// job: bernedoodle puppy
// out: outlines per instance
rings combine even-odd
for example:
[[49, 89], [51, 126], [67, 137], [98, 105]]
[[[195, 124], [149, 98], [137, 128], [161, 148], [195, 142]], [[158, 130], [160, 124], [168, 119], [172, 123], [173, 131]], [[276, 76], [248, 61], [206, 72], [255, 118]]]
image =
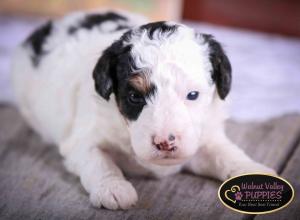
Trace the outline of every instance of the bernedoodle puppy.
[[51, 21], [38, 28], [16, 51], [13, 64], [13, 84], [17, 102], [21, 112], [32, 127], [47, 141], [58, 145], [61, 154], [64, 158], [66, 168], [79, 177], [84, 188], [89, 193], [92, 204], [97, 207], [103, 206], [109, 209], [128, 209], [137, 202], [138, 196], [132, 184], [125, 179], [121, 169], [126, 173], [137, 175], [143, 174], [161, 177], [186, 170], [198, 175], [204, 175], [223, 180], [233, 176], [249, 172], [275, 173], [273, 170], [252, 160], [226, 137], [223, 126], [225, 115], [223, 105], [231, 86], [231, 65], [221, 45], [211, 35], [199, 33], [183, 24], [164, 21], [149, 23], [143, 18], [137, 15], [115, 12], [90, 12], [88, 13], [75, 13], [56, 21]]

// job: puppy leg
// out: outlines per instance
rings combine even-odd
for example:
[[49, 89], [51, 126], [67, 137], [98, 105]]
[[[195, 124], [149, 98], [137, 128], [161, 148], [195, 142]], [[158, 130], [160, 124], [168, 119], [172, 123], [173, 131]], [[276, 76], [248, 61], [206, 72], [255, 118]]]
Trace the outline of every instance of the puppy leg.
[[63, 152], [65, 159], [65, 164], [68, 170], [79, 176], [82, 184], [86, 191], [89, 193], [91, 202], [94, 206], [99, 207], [103, 206], [109, 209], [127, 209], [136, 204], [138, 198], [136, 191], [130, 182], [126, 181], [121, 171], [112, 160], [108, 154], [96, 147], [88, 148], [78, 147], [74, 147], [71, 151]]
[[231, 177], [239, 175], [246, 173], [257, 172], [272, 174], [277, 174], [273, 169], [269, 168], [264, 165], [254, 161], [248, 156], [239, 148], [234, 144], [223, 134], [222, 135], [216, 136], [211, 141], [201, 148], [199, 150], [196, 156], [189, 162], [185, 168], [189, 171], [199, 175], [204, 175], [219, 179], [223, 181]]

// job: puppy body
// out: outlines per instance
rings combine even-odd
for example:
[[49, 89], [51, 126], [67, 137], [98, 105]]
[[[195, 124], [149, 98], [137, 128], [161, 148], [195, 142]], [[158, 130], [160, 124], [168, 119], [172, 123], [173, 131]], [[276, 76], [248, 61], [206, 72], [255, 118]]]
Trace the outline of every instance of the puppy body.
[[[111, 209], [128, 209], [137, 202], [137, 194], [132, 185], [124, 178], [121, 169], [132, 174], [144, 174], [160, 177], [172, 174], [185, 169], [200, 175], [206, 175], [222, 180], [242, 173], [256, 171], [272, 173], [275, 171], [253, 161], [225, 137], [223, 126], [225, 116], [223, 108], [224, 100], [229, 91], [231, 75], [230, 63], [221, 47], [211, 36], [197, 33], [184, 25], [167, 22], [161, 22], [146, 24], [146, 20], [140, 16], [123, 13], [107, 12], [73, 13], [60, 20], [47, 23], [30, 36], [16, 51], [13, 66], [13, 82], [17, 101], [21, 112], [29, 123], [46, 141], [58, 145], [68, 170], [79, 176], [82, 184], [90, 196], [91, 203], [96, 206], [104, 206]], [[195, 90], [201, 95], [197, 100], [191, 101]]]

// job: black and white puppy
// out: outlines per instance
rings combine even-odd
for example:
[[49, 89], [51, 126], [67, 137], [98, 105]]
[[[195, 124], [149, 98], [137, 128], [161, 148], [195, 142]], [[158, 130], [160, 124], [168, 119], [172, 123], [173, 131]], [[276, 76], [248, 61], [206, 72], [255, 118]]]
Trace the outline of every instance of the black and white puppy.
[[[221, 45], [210, 35], [197, 33], [192, 29], [182, 24], [171, 22], [162, 22], [146, 23], [145, 19], [136, 15], [112, 12], [74, 13], [56, 21], [51, 21], [38, 29], [17, 49], [14, 59], [13, 70], [13, 82], [17, 101], [21, 112], [32, 127], [46, 140], [59, 146], [60, 153], [64, 158], [67, 169], [80, 177], [81, 183], [89, 194], [92, 204], [98, 207], [103, 206], [109, 209], [128, 209], [137, 202], [137, 192], [124, 177], [121, 170], [160, 177], [176, 173], [182, 170], [188, 170], [199, 175], [206, 175], [222, 180], [242, 173], [255, 172], [275, 173], [273, 170], [252, 160], [226, 137], [223, 127], [225, 116], [223, 108], [224, 101], [229, 92], [231, 84], [231, 65]], [[123, 155], [121, 160], [117, 155]]]

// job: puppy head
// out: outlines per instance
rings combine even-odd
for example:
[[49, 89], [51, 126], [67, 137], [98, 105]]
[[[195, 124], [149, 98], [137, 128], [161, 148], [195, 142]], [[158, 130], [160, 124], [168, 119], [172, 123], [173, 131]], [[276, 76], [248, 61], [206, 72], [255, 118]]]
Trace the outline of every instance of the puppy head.
[[198, 34], [192, 29], [180, 24], [165, 22], [154, 22], [126, 32], [123, 36], [104, 51], [95, 68], [93, 74], [96, 90], [104, 99], [109, 100], [110, 94], [114, 93], [120, 112], [128, 122], [132, 146], [135, 153], [138, 158], [145, 161], [164, 165], [181, 163], [196, 153], [200, 145], [202, 129], [216, 91], [220, 99], [225, 99], [230, 89], [231, 79], [231, 67], [228, 59], [219, 43], [210, 35]]

